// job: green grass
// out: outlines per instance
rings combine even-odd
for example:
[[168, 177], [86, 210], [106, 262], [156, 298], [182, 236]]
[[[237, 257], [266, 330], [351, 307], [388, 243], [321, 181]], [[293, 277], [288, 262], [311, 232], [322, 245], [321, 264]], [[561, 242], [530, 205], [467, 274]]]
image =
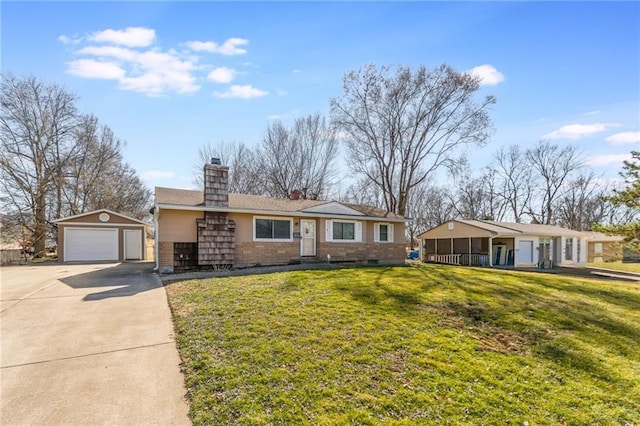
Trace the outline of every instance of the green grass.
[[173, 283], [167, 286], [191, 406], [190, 416], [194, 424], [292, 424], [334, 425], [339, 424], [521, 424], [640, 424], [640, 284], [559, 277], [543, 274], [431, 265], [391, 268], [379, 267], [293, 272]]
[[601, 262], [597, 263], [589, 263], [588, 266], [591, 267], [608, 269], [629, 272], [640, 273], [640, 263], [633, 263], [611, 262]]

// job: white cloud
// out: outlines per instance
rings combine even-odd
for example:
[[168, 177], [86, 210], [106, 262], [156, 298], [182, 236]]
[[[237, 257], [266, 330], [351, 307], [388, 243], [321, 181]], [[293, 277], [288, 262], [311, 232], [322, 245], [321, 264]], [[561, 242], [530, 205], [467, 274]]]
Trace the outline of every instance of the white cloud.
[[234, 79], [235, 75], [235, 70], [227, 67], [219, 67], [214, 69], [208, 74], [207, 79], [214, 82], [219, 83], [230, 83]]
[[142, 173], [141, 174], [142, 179], [147, 180], [154, 180], [172, 178], [175, 176], [175, 172], [170, 171], [150, 170]]
[[245, 54], [248, 50], [238, 47], [249, 43], [249, 40], [238, 38], [229, 38], [220, 45], [211, 41], [189, 41], [185, 43], [185, 46], [194, 51], [199, 52], [201, 51], [226, 55], [236, 55]]
[[65, 35], [60, 35], [58, 38], [58, 40], [64, 44], [71, 45], [79, 44], [82, 39], [80, 38], [72, 38]]
[[612, 135], [606, 138], [605, 140], [610, 143], [616, 145], [633, 144], [640, 143], [640, 130], [635, 132], [623, 132]]
[[233, 98], [248, 99], [265, 96], [269, 92], [255, 88], [250, 85], [232, 85], [227, 91], [223, 92], [214, 92], [214, 96], [221, 98]]
[[606, 154], [604, 155], [594, 156], [587, 158], [586, 163], [592, 166], [612, 166], [617, 165], [621, 166], [625, 160], [631, 160], [631, 154]]
[[[220, 45], [213, 42], [190, 42], [184, 43], [192, 49], [178, 51], [172, 48], [162, 48], [155, 45], [156, 33], [154, 29], [141, 27], [130, 27], [122, 30], [110, 29], [96, 32], [73, 39], [65, 35], [58, 37], [61, 42], [67, 44], [80, 44], [74, 49], [75, 59], [67, 63], [67, 73], [81, 78], [117, 80], [121, 89], [143, 93], [150, 96], [158, 96], [170, 93], [187, 94], [197, 92], [201, 87], [199, 81], [207, 80], [224, 84], [231, 83], [237, 75], [237, 70], [225, 67], [213, 68], [210, 64], [201, 63], [203, 50], [228, 55], [247, 53], [241, 46], [247, 44], [248, 40], [240, 38], [229, 38]], [[243, 86], [233, 86], [224, 92], [215, 94], [220, 97], [247, 99], [264, 96], [268, 93], [248, 85]]]
[[589, 135], [607, 130], [607, 129], [620, 126], [618, 123], [595, 123], [591, 124], [573, 124], [564, 126], [557, 130], [543, 136], [543, 138], [554, 139], [562, 139], [577, 140]]
[[91, 59], [81, 59], [67, 63], [68, 68], [67, 72], [72, 75], [85, 78], [106, 79], [119, 79], [124, 77], [125, 72], [118, 64], [111, 62], [104, 62]]
[[88, 40], [100, 43], [108, 43], [132, 47], [144, 47], [149, 46], [155, 42], [155, 30], [149, 28], [139, 27], [129, 27], [123, 30], [117, 30], [109, 29], [102, 31], [95, 32], [87, 38]]
[[[77, 55], [94, 56], [103, 60], [97, 61], [93, 59], [82, 59], [74, 61], [68, 64], [68, 73], [86, 78], [112, 78], [118, 80], [121, 88], [146, 94], [152, 96], [158, 96], [170, 91], [183, 94], [196, 92], [200, 88], [193, 73], [196, 68], [194, 61], [182, 59], [174, 50], [163, 52], [157, 49], [151, 49], [144, 51], [115, 46], [87, 46], [75, 51]], [[122, 71], [116, 74], [116, 68]]]
[[82, 55], [97, 56], [103, 58], [109, 58], [126, 61], [134, 61], [139, 52], [132, 49], [114, 46], [87, 46], [76, 51], [76, 55]]
[[585, 116], [591, 116], [600, 114], [602, 112], [599, 110], [595, 110], [593, 111], [589, 111], [584, 113]]
[[298, 73], [303, 72], [299, 69], [294, 69], [293, 68], [292, 73]]
[[496, 85], [501, 82], [505, 80], [505, 76], [501, 73], [494, 67], [488, 64], [477, 66], [466, 72], [475, 77], [479, 77], [481, 85]]

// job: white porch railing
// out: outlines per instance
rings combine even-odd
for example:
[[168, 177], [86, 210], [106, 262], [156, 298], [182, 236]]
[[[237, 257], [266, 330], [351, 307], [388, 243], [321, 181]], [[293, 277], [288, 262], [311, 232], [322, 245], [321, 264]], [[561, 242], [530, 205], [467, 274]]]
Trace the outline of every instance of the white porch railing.
[[457, 265], [474, 266], [489, 266], [489, 256], [485, 254], [447, 254], [443, 255], [429, 254], [426, 257], [426, 261], [429, 262]]
[[460, 264], [468, 266], [489, 266], [489, 256], [485, 254], [461, 254]]
[[427, 257], [427, 261], [431, 262], [449, 264], [456, 265], [460, 265], [460, 254], [452, 254], [442, 255], [428, 254]]

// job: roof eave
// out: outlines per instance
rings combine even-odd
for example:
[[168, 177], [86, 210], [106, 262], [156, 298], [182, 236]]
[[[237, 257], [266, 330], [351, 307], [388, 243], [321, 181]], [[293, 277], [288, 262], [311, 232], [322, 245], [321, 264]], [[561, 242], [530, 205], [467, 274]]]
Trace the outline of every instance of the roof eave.
[[115, 215], [147, 226], [150, 226], [150, 224], [142, 221], [122, 214], [108, 209], [98, 209], [96, 210], [79, 214], [62, 218], [56, 219], [51, 222], [56, 223], [63, 223], [68, 221], [74, 219], [102, 212], [105, 212], [111, 215]]
[[203, 211], [252, 214], [271, 215], [302, 217], [311, 217], [334, 218], [338, 217], [356, 220], [376, 220], [390, 222], [399, 222], [403, 223], [412, 221], [410, 219], [360, 215], [326, 214], [328, 213], [315, 213], [300, 211], [269, 210], [261, 209], [248, 209], [224, 207], [211, 207], [190, 205], [166, 204], [157, 204], [156, 207], [160, 210], [164, 209], [169, 210], [196, 211]]

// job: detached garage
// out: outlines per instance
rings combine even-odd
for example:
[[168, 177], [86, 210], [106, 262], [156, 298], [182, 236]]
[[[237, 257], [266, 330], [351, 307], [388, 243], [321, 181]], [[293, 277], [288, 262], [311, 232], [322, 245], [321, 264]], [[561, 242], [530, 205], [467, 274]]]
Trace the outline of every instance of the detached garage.
[[59, 219], [55, 221], [58, 227], [58, 258], [60, 262], [92, 262], [138, 260], [144, 260], [146, 252], [146, 223], [106, 209], [104, 209]]

